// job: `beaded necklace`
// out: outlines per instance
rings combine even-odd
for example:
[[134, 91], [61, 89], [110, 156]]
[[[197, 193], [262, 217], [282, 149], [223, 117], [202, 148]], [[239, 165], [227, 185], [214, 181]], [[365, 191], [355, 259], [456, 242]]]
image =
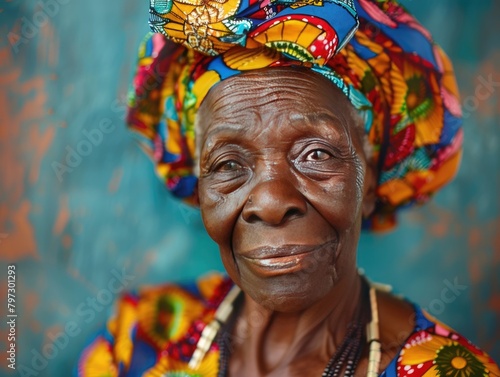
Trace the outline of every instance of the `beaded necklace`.
[[[362, 339], [365, 334], [369, 350], [367, 377], [377, 377], [381, 355], [378, 322], [378, 311], [375, 288], [363, 279], [363, 286], [370, 286], [363, 290], [355, 319], [350, 325], [342, 342], [330, 360], [323, 372], [322, 377], [339, 377], [344, 369], [343, 377], [353, 377], [363, 349]], [[191, 369], [196, 370], [215, 339], [219, 334], [219, 339], [224, 338], [218, 333], [233, 311], [233, 305], [241, 290], [235, 285], [226, 296], [216, 311], [214, 318], [204, 329], [199, 340], [195, 351], [189, 363]], [[227, 377], [229, 354], [226, 344], [223, 340], [219, 342], [220, 357], [218, 377]]]

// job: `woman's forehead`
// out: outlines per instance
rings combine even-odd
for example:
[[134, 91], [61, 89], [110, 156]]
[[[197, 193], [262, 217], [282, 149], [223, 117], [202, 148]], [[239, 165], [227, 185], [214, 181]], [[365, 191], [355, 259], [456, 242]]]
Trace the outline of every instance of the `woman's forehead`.
[[255, 98], [255, 93], [261, 93], [256, 98], [263, 98], [265, 94], [275, 92], [280, 90], [284, 92], [307, 92], [312, 96], [319, 98], [328, 98], [332, 100], [350, 103], [343, 93], [335, 85], [322, 75], [311, 70], [297, 67], [287, 67], [275, 68], [277, 67], [258, 70], [250, 71], [234, 76], [222, 81], [212, 88], [203, 102], [210, 101], [216, 102], [222, 97], [230, 97], [235, 94], [242, 96], [246, 94], [251, 98]]
[[198, 120], [200, 131], [205, 131], [216, 124], [271, 122], [277, 117], [286, 117], [291, 120], [335, 118], [338, 123], [354, 123], [352, 106], [342, 92], [324, 77], [316, 73], [310, 71], [288, 68], [254, 71], [233, 77], [223, 81], [213, 88], [204, 100], [200, 107]]
[[230, 144], [256, 151], [263, 148], [280, 149], [284, 151], [307, 139], [322, 140], [342, 150], [353, 149], [363, 155], [363, 128], [352, 105], [342, 92], [325, 78], [315, 73], [309, 73], [296, 69], [280, 70], [275, 69], [270, 72], [260, 72], [237, 76], [221, 82], [207, 96], [199, 109], [196, 133], [196, 157], [203, 159], [222, 146]]

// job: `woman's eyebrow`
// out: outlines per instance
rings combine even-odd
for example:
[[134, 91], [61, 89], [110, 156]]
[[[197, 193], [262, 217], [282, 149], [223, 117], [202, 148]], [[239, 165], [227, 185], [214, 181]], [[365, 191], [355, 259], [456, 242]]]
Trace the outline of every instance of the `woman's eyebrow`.
[[241, 136], [248, 128], [243, 126], [241, 123], [235, 122], [224, 122], [211, 130], [210, 129], [206, 135], [204, 144], [210, 141], [219, 134], [233, 135]]
[[313, 133], [318, 133], [318, 131], [325, 131], [332, 135], [339, 137], [346, 134], [350, 134], [349, 126], [346, 119], [335, 115], [330, 112], [317, 112], [313, 113], [298, 113], [291, 116], [291, 122], [294, 127], [299, 127], [302, 125], [314, 125]]
[[210, 159], [216, 150], [222, 146], [227, 145], [232, 145], [239, 146], [242, 144], [235, 141], [240, 139], [242, 132], [245, 132], [245, 128], [240, 125], [242, 124], [233, 124], [229, 123], [222, 126], [219, 126], [215, 129], [209, 131], [202, 146], [203, 154], [201, 157], [201, 161], [206, 161]]
[[336, 125], [341, 125], [344, 123], [343, 119], [335, 115], [330, 112], [310, 112], [306, 113], [300, 112], [302, 113], [296, 113], [291, 115], [290, 117], [292, 121], [297, 121], [306, 120], [309, 122], [316, 123], [320, 122], [325, 123], [330, 123]]

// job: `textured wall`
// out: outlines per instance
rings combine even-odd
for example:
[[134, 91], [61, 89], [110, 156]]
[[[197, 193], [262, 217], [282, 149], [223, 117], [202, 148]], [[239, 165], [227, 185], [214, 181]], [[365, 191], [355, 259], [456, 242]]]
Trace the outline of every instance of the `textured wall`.
[[[147, 29], [147, 1], [57, 0], [22, 1], [13, 0], [0, 2], [0, 279], [0, 344], [0, 375], [10, 375], [4, 355], [7, 339], [5, 314], [7, 263], [17, 264], [17, 306], [18, 364], [31, 368], [37, 376], [67, 375], [88, 335], [99, 327], [111, 308], [111, 301], [119, 292], [112, 292], [107, 284], [117, 275], [121, 278], [120, 290], [151, 283], [191, 278], [209, 269], [221, 269], [217, 249], [205, 234], [197, 212], [172, 201], [154, 176], [151, 164], [135, 144], [123, 125], [125, 98], [133, 67], [137, 45]], [[402, 0], [432, 32], [454, 61], [462, 94], [465, 116], [465, 149], [462, 168], [456, 180], [444, 190], [427, 206], [404, 213], [397, 231], [384, 235], [364, 235], [360, 246], [360, 263], [373, 279], [393, 284], [396, 289], [472, 339], [499, 360], [500, 356], [500, 95], [499, 2], [495, 0], [468, 1], [464, 0]], [[443, 300], [442, 291], [455, 284], [454, 295]], [[44, 352], [52, 358], [47, 360], [35, 355]]]

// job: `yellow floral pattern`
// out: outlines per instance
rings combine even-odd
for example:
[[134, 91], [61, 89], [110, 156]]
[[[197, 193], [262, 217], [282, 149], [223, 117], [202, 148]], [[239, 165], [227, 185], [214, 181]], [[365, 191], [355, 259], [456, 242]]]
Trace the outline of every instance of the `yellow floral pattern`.
[[480, 350], [460, 335], [437, 323], [435, 326], [429, 329], [419, 331], [411, 336], [404, 347], [401, 351], [397, 366], [397, 376], [406, 377], [414, 376], [431, 377], [442, 377], [446, 376], [455, 377], [500, 377], [500, 371], [495, 363], [487, 354]]

